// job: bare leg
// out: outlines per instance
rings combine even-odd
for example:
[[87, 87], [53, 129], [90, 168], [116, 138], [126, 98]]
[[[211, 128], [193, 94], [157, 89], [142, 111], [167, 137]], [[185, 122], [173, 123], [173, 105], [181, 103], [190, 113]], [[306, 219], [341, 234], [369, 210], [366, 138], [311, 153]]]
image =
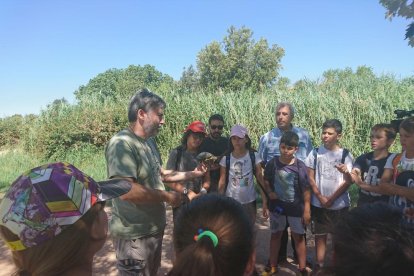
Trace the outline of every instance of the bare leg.
[[328, 234], [323, 234], [321, 235], [315, 235], [316, 256], [317, 264], [321, 267], [325, 266], [324, 265], [326, 251], [327, 235]]
[[273, 233], [272, 232], [271, 236], [269, 252], [270, 263], [272, 267], [276, 267], [278, 263], [278, 258], [281, 241], [281, 239], [283, 231], [279, 231], [281, 232]]
[[299, 270], [305, 269], [306, 267], [306, 244], [305, 239], [303, 234], [299, 234], [291, 232], [291, 234], [295, 242], [296, 252], [299, 265]]

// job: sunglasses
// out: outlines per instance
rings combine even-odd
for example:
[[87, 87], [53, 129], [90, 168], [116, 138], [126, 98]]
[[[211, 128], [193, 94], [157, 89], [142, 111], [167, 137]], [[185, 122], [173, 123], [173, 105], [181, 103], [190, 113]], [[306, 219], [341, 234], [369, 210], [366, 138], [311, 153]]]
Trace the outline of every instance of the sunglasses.
[[222, 125], [211, 125], [210, 128], [214, 130], [215, 129], [222, 130], [224, 126]]

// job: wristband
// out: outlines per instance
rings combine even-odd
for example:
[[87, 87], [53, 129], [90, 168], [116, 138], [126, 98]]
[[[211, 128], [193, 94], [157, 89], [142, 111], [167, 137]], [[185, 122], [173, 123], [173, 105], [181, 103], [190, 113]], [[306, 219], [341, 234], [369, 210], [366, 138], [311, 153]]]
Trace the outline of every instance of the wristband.
[[207, 194], [207, 191], [204, 187], [200, 190], [200, 194]]

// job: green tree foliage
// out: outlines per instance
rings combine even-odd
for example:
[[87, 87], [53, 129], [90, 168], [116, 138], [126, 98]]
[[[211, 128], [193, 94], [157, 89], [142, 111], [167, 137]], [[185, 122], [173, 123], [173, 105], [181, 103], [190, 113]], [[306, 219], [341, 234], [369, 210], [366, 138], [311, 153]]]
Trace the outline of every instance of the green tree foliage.
[[75, 93], [76, 98], [80, 102], [93, 99], [93, 101], [117, 100], [122, 99], [129, 98], [134, 92], [143, 87], [147, 87], [150, 89], [159, 91], [160, 90], [171, 89], [174, 85], [174, 81], [172, 77], [157, 70], [154, 66], [150, 65], [139, 66], [131, 65], [125, 69], [111, 69], [98, 75], [89, 81], [87, 85], [82, 85]]
[[[410, 0], [380, 0], [380, 2], [387, 10], [386, 14], [386, 18], [391, 19], [396, 16], [399, 16], [408, 19], [414, 18], [414, 1]], [[408, 44], [412, 47], [414, 47], [414, 21], [407, 26], [405, 37], [408, 40]]]
[[197, 57], [197, 62], [198, 76], [200, 87], [211, 90], [226, 89], [237, 91], [243, 89], [263, 90], [268, 88], [276, 82], [281, 65], [280, 63], [281, 59], [284, 55], [284, 50], [275, 44], [269, 47], [267, 40], [263, 38], [256, 42], [253, 38], [253, 32], [249, 29], [245, 27], [238, 29], [232, 26], [228, 29], [228, 33], [221, 43], [214, 41], [201, 50]]
[[4, 118], [0, 118], [0, 147], [7, 146], [15, 146], [20, 143], [22, 139], [24, 140], [28, 135], [29, 129], [31, 128], [31, 124], [35, 121], [37, 117], [35, 115], [31, 114], [24, 116], [18, 114]]

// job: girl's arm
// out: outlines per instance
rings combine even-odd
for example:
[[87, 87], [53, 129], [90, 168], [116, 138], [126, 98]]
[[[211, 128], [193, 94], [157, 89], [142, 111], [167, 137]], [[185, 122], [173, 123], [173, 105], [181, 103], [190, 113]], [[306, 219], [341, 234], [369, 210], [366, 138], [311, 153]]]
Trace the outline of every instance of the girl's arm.
[[[202, 188], [201, 190], [205, 189], [206, 192], [210, 189], [210, 173], [206, 173], [203, 178]], [[200, 193], [205, 193], [205, 192], [201, 192], [200, 190]]]
[[260, 187], [259, 188], [261, 196], [262, 202], [262, 210], [263, 216], [266, 220], [269, 216], [269, 214], [267, 206], [268, 206], [267, 195], [265, 191], [264, 192], [265, 186], [262, 171], [261, 165], [259, 162], [256, 166], [256, 175], [255, 173], [256, 180], [258, 183]]

